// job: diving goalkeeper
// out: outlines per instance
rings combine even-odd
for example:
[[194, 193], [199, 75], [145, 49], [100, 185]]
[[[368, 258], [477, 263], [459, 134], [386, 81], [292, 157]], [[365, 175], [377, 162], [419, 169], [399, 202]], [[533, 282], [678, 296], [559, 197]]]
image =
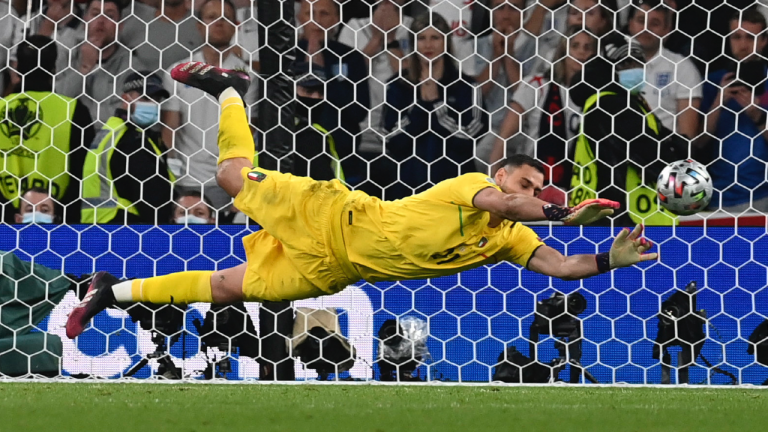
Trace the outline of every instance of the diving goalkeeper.
[[567, 256], [546, 245], [522, 222], [548, 220], [575, 225], [588, 224], [611, 214], [620, 204], [605, 200], [588, 200], [573, 208], [561, 207], [536, 199], [543, 186], [544, 174], [540, 162], [525, 156], [512, 156], [491, 178], [479, 173], [463, 175], [440, 183], [425, 192], [400, 200], [388, 202], [345, 187], [339, 180], [319, 181], [252, 167], [255, 149], [242, 98], [251, 83], [246, 74], [191, 61], [172, 69], [173, 79], [216, 96], [221, 104], [217, 183], [235, 199], [235, 206], [264, 228], [242, 239], [248, 263], [220, 271], [189, 271], [123, 282], [103, 271], [95, 275], [84, 300], [70, 313], [65, 330], [70, 339], [82, 333], [90, 319], [109, 306], [136, 302], [189, 304], [195, 302], [225, 304], [243, 301], [290, 301], [333, 294], [362, 279], [371, 282], [435, 278], [502, 261], [514, 262], [532, 271], [563, 279], [581, 279], [658, 257], [656, 253], [647, 253], [653, 244], [643, 238], [640, 224], [631, 233], [625, 229], [616, 237], [609, 253]]

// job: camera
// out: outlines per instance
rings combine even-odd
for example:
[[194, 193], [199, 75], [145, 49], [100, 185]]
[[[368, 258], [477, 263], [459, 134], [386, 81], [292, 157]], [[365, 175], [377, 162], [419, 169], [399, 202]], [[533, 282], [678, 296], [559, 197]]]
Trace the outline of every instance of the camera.
[[420, 381], [419, 376], [414, 376], [414, 372], [430, 354], [426, 345], [428, 334], [426, 322], [416, 317], [404, 317], [398, 321], [394, 319], [387, 320], [383, 323], [378, 332], [379, 346], [379, 358], [377, 362], [381, 376], [381, 381]]

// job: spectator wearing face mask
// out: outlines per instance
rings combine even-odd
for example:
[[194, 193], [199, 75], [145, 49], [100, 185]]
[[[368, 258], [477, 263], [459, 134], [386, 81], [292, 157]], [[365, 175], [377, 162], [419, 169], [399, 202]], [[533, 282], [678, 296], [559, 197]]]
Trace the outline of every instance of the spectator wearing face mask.
[[216, 218], [212, 203], [198, 191], [185, 191], [176, 199], [171, 221], [177, 224], [216, 224]]
[[83, 201], [81, 211], [81, 222], [89, 224], [154, 224], [168, 219], [167, 203], [172, 200], [172, 183], [174, 179], [168, 168], [159, 132], [156, 127], [159, 120], [159, 104], [170, 95], [162, 84], [162, 78], [149, 72], [137, 72], [128, 76], [123, 88], [122, 104], [97, 135], [88, 152], [83, 170]]
[[32, 188], [21, 195], [19, 210], [15, 216], [15, 222], [19, 224], [46, 224], [59, 223], [60, 219], [57, 213], [57, 207], [55, 202], [47, 190], [40, 188]]

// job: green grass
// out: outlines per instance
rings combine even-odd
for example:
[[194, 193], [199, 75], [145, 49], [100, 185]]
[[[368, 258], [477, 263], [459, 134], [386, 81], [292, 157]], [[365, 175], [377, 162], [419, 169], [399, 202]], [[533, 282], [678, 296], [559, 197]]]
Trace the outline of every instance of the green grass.
[[201, 385], [0, 383], [0, 431], [123, 431], [144, 432], [167, 431], [329, 431], [442, 431], [598, 431], [764, 431], [768, 422], [768, 392], [757, 390], [714, 390], [710, 389], [471, 387], [264, 385]]

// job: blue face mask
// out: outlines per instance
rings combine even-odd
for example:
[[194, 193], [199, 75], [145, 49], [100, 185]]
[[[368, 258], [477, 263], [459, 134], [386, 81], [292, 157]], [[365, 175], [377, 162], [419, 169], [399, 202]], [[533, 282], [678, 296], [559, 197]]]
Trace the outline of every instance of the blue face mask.
[[49, 224], [53, 223], [53, 216], [49, 214], [37, 212], [33, 212], [31, 213], [27, 213], [23, 214], [22, 224], [29, 224], [33, 223], [38, 224]]
[[203, 218], [192, 215], [188, 215], [184, 216], [176, 217], [175, 222], [177, 224], [208, 224], [209, 222], [208, 220]]
[[631, 93], [636, 94], [640, 92], [644, 83], [644, 69], [640, 68], [635, 68], [631, 69], [623, 70], [618, 72], [619, 83], [625, 88], [631, 92]]
[[145, 128], [153, 125], [159, 121], [159, 105], [155, 103], [151, 102], [136, 101], [134, 103], [134, 108], [131, 119], [137, 126]]

